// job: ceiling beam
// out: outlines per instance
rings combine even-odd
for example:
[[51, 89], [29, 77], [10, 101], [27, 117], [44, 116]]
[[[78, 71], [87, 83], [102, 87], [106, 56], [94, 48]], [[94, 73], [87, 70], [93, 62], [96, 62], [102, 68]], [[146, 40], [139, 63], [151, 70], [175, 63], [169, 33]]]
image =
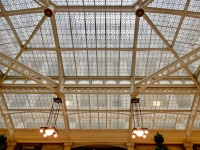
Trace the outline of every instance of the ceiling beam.
[[192, 63], [193, 62], [199, 59], [200, 59], [200, 48], [196, 48], [198, 49], [192, 51], [180, 58], [166, 66], [158, 71], [147, 77], [142, 80], [136, 84], [137, 87], [141, 87], [138, 90], [140, 91], [145, 89], [146, 88], [150, 85], [151, 85], [167, 76], [177, 71], [187, 65]]
[[[155, 26], [153, 23], [145, 13], [143, 17], [144, 17], [144, 18], [149, 24], [152, 28], [157, 34], [165, 44], [167, 47], [177, 59], [180, 58], [179, 56], [175, 51], [169, 44], [168, 42], [159, 31]], [[200, 87], [197, 81], [194, 77], [192, 73], [185, 64], [184, 66], [183, 64], [183, 67], [187, 73], [189, 75], [191, 79], [195, 84], [200, 91]]]
[[40, 50], [45, 51], [58, 51], [56, 50], [63, 51], [82, 51], [87, 50], [85, 51], [94, 50], [104, 50], [119, 51], [134, 51], [132, 50], [141, 51], [169, 51], [169, 49], [167, 48], [133, 48], [135, 49], [131, 48], [57, 48], [59, 49], [55, 48], [27, 48], [23, 51], [42, 51]]
[[[40, 27], [46, 19], [46, 16], [43, 16], [43, 17], [32, 33], [28, 39], [25, 44], [21, 49], [20, 51], [15, 58], [17, 61], [21, 55], [26, 47], [30, 42], [33, 37]], [[0, 86], [1, 85], [8, 74], [10, 70], [9, 68], [5, 73], [3, 77], [0, 82]], [[10, 66], [13, 66], [13, 64], [10, 64]]]
[[44, 76], [33, 70], [29, 68], [20, 62], [18, 62], [18, 61], [14, 59], [9, 57], [6, 55], [2, 53], [0, 53], [0, 64], [2, 64], [4, 66], [8, 67], [8, 68], [13, 70], [22, 75], [32, 80], [33, 80], [39, 84], [43, 85], [44, 86], [53, 91], [57, 91], [54, 89], [58, 87], [58, 84], [54, 82], [54, 81], [49, 78]]
[[186, 15], [185, 15], [187, 12], [190, 2], [190, 0], [187, 0], [184, 10], [184, 12], [179, 22], [179, 25], [178, 26], [175, 34], [172, 42], [171, 47], [175, 47], [174, 46], [175, 43], [180, 30], [183, 22]]

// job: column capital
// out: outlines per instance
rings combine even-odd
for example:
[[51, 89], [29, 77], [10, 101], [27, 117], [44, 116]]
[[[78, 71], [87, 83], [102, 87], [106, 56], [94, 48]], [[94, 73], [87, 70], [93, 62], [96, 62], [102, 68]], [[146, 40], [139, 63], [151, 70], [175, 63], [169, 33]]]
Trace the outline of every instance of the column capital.
[[135, 143], [134, 143], [128, 142], [130, 143], [126, 143], [127, 148], [128, 147], [133, 146], [135, 146]]
[[15, 141], [11, 141], [7, 142], [7, 145], [10, 146], [16, 146], [17, 144], [17, 142]]
[[64, 146], [72, 146], [72, 142], [66, 142], [65, 141]]

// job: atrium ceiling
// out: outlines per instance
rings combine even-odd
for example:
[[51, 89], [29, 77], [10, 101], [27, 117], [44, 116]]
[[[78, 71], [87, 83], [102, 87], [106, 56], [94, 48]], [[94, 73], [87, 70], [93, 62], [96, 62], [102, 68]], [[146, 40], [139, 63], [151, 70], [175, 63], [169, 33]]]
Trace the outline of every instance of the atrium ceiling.
[[[200, 75], [200, 1], [196, 0], [19, 0], [0, 0], [0, 67], [1, 71], [0, 100], [1, 111], [0, 122], [0, 130], [7, 132], [10, 139], [18, 140], [15, 131], [22, 130], [37, 130], [46, 124], [54, 97], [62, 97], [63, 103], [57, 122], [58, 130], [67, 131], [70, 138], [70, 131], [80, 131], [89, 129], [96, 131], [111, 131], [123, 130], [130, 131], [133, 127], [131, 108], [131, 97], [139, 97], [144, 126], [152, 130], [161, 130], [184, 131], [188, 140], [192, 131], [200, 130], [200, 109], [199, 105]], [[137, 18], [134, 10], [137, 5], [144, 10], [144, 15]], [[54, 9], [52, 17], [45, 16], [44, 10], [52, 5]]]

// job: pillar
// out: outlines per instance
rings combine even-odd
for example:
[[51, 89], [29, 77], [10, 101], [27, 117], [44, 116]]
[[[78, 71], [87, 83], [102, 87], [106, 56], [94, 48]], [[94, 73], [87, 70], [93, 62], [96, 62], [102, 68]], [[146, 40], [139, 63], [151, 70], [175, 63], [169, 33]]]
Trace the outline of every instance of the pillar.
[[70, 142], [66, 142], [68, 143], [64, 143], [64, 150], [70, 150], [71, 148], [72, 143]]
[[184, 143], [184, 146], [185, 150], [193, 150], [193, 144], [191, 143]]
[[7, 143], [7, 150], [14, 150], [17, 144], [17, 142], [13, 141], [11, 141]]
[[134, 150], [135, 143], [126, 143], [127, 149], [128, 150]]

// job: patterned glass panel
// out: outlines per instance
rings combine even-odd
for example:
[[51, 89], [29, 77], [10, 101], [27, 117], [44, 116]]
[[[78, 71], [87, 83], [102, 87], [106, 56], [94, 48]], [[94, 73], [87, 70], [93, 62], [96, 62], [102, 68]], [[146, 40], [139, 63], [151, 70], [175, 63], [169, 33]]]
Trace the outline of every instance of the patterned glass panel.
[[[47, 110], [51, 109], [52, 104], [54, 95], [44, 94], [4, 94], [8, 109], [49, 109]], [[49, 101], [49, 103], [46, 102]]]
[[138, 51], [136, 54], [136, 69], [135, 67], [136, 72], [136, 76], [147, 76], [152, 74], [162, 68], [174, 61], [175, 59], [172, 53], [171, 52], [163, 51], [159, 51], [153, 50], [155, 51]]
[[72, 34], [71, 31], [71, 27], [70, 22], [69, 13], [63, 12], [61, 13], [57, 12], [55, 16], [56, 21], [57, 25], [57, 29], [58, 35], [60, 46], [62, 48], [72, 48], [72, 41], [73, 43], [71, 35]]
[[177, 28], [178, 27], [181, 16], [165, 14], [148, 13], [147, 14], [157, 28], [165, 38], [168, 42], [170, 44], [172, 44], [172, 40], [174, 39], [174, 35], [175, 35]]
[[2, 3], [4, 6], [6, 10], [6, 11], [17, 10], [25, 9], [34, 8], [40, 7], [38, 4], [32, 1], [28, 0], [19, 0], [21, 1], [15, 0], [17, 1], [9, 0], [3, 0]]
[[96, 32], [97, 36], [96, 34], [97, 42], [97, 47], [100, 48], [105, 48], [106, 46], [105, 42], [106, 40], [105, 34], [107, 33], [105, 33], [106, 29], [105, 25], [106, 23], [106, 18], [105, 13], [101, 13], [97, 12], [96, 15]]
[[197, 114], [194, 121], [193, 128], [191, 129], [196, 130], [200, 130], [200, 114]]
[[[86, 46], [86, 38], [85, 23], [85, 17], [84, 13], [74, 12], [75, 13], [70, 13], [71, 29], [72, 31], [73, 45], [74, 48], [85, 48]], [[73, 1], [75, 0], [71, 0]]]
[[9, 56], [10, 57], [15, 58], [15, 57], [20, 50], [20, 48], [18, 44], [14, 34], [9, 25], [5, 19], [6, 18], [0, 17], [0, 52], [5, 54]]
[[119, 45], [120, 43], [120, 48], [133, 48], [134, 41], [134, 37], [135, 21], [135, 14], [133, 13], [123, 13], [120, 15], [121, 21], [120, 20], [121, 26], [120, 41]]
[[200, 12], [200, 1], [196, 0], [190, 0], [190, 5], [189, 3], [188, 11]]
[[86, 32], [87, 37], [86, 35], [87, 42], [86, 40], [87, 44], [87, 47], [90, 48], [96, 48], [96, 29], [95, 22], [96, 24], [95, 17], [95, 13], [85, 13], [85, 20], [86, 18], [85, 22], [86, 26], [85, 25], [86, 31]]
[[58, 6], [62, 6], [67, 5], [67, 4], [66, 0], [52, 0], [50, 1]]
[[178, 35], [177, 38], [176, 42], [174, 46], [175, 51], [180, 55], [178, 56], [182, 56], [195, 49], [199, 47], [200, 42], [199, 38], [200, 34], [200, 30], [199, 28], [200, 24], [200, 20], [196, 18], [186, 17], [185, 17], [181, 27]]
[[120, 13], [106, 13], [106, 25], [105, 23], [106, 29], [106, 42], [105, 40], [106, 44], [106, 47], [109, 48], [117, 48], [119, 47], [119, 43], [120, 27]]
[[140, 48], [162, 48], [166, 47], [162, 40], [160, 38], [150, 26], [142, 17], [140, 20], [140, 22], [138, 34], [138, 40], [137, 47]]
[[2, 129], [7, 128], [7, 127], [4, 120], [3, 116], [0, 116], [0, 129]]
[[70, 51], [62, 51], [61, 53], [62, 57], [64, 70], [65, 76], [76, 76], [77, 72], [76, 74], [76, 66], [74, 58], [74, 52]]
[[[19, 113], [17, 114], [11, 114], [11, 117], [13, 121], [15, 129], [16, 128], [32, 128], [37, 129], [41, 127], [41, 126], [45, 126], [47, 122], [48, 116], [49, 118], [49, 113]], [[60, 129], [64, 128], [64, 123], [63, 119], [61, 115], [58, 115], [57, 121], [56, 128], [62, 128]]]
[[185, 6], [186, 2], [186, 0], [155, 0], [148, 6], [151, 7], [165, 8], [168, 9], [176, 9], [183, 10]]
[[131, 76], [132, 61], [132, 57], [133, 53], [132, 52], [124, 51], [120, 51], [120, 55], [119, 62], [120, 60], [119, 65], [119, 76]]
[[35, 51], [31, 52], [24, 52], [20, 58], [19, 60], [23, 62], [23, 64], [24, 64], [34, 70], [45, 76], [58, 76], [58, 70], [57, 57], [56, 52], [52, 51]]
[[77, 74], [77, 76], [88, 76], [88, 63], [87, 58], [88, 54], [87, 51], [75, 51], [75, 59]]
[[46, 19], [39, 29], [33, 37], [31, 41], [30, 42], [27, 47], [36, 48], [41, 48], [45, 47], [46, 48], [50, 48], [55, 47], [54, 37], [52, 28], [51, 21], [49, 17], [46, 18]]
[[189, 94], [163, 94], [165, 95], [159, 94], [139, 94], [140, 100], [140, 105], [142, 110], [190, 110], [193, 102], [194, 96], [195, 95]]
[[130, 95], [128, 94], [65, 94], [66, 104], [67, 110], [130, 110]]
[[28, 14], [20, 15], [10, 16], [10, 18], [16, 31], [17, 32], [19, 37], [22, 42], [22, 44], [25, 44], [26, 42], [29, 38], [33, 31], [36, 27], [41, 19], [43, 15], [42, 13], [38, 14], [40, 13], [37, 13], [33, 14]]

